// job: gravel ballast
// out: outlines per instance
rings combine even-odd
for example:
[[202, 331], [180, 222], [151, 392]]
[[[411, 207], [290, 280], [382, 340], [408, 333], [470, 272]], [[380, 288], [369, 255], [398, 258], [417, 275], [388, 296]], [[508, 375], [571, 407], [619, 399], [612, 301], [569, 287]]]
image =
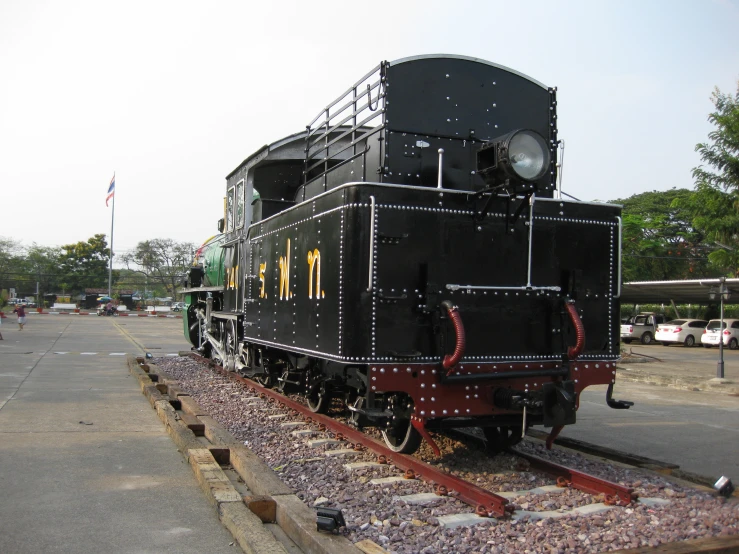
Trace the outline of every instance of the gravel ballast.
[[[311, 426], [289, 428], [281, 425], [289, 421], [301, 421], [282, 406], [262, 400], [239, 383], [230, 380], [190, 357], [156, 358], [157, 366], [178, 380], [179, 386], [237, 439], [258, 454], [307, 505], [340, 508], [348, 525], [340, 531], [354, 543], [368, 538], [393, 553], [543, 553], [600, 552], [673, 543], [690, 539], [739, 535], [739, 502], [677, 484], [652, 472], [613, 465], [564, 450], [547, 451], [539, 441], [523, 441], [517, 448], [562, 465], [633, 488], [641, 499], [654, 499], [587, 515], [568, 513], [573, 509], [602, 502], [603, 498], [572, 489], [542, 494], [523, 493], [509, 498], [519, 512], [554, 512], [561, 517], [540, 519], [534, 514], [515, 521], [480, 518], [480, 523], [469, 527], [446, 528], [439, 524], [444, 515], [471, 513], [474, 509], [453, 497], [439, 497], [427, 505], [413, 504], [399, 497], [432, 492], [432, 485], [418, 480], [406, 480], [385, 485], [369, 484], [372, 479], [403, 474], [392, 466], [346, 470], [345, 463], [376, 462], [376, 456], [366, 451], [348, 455], [326, 456], [328, 450], [348, 448], [345, 442], [309, 447], [308, 440], [328, 437], [316, 429], [313, 435], [295, 436], [291, 432]], [[444, 435], [433, 435], [443, 454], [437, 459], [425, 443], [415, 456], [490, 491], [508, 493], [554, 484], [551, 477], [529, 470], [526, 460], [506, 453], [492, 458], [477, 447]]]

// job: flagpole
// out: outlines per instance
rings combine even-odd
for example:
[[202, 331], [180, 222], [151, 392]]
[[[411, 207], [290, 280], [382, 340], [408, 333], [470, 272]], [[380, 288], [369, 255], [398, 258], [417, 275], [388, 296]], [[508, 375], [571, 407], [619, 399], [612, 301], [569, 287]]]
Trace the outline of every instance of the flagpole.
[[[115, 195], [114, 193], [113, 198], [111, 221], [110, 248], [109, 270], [108, 289], [108, 297], [112, 298], [112, 275], [113, 249], [113, 241], [114, 221], [115, 199]], [[114, 173], [113, 182], [115, 182], [115, 171]]]

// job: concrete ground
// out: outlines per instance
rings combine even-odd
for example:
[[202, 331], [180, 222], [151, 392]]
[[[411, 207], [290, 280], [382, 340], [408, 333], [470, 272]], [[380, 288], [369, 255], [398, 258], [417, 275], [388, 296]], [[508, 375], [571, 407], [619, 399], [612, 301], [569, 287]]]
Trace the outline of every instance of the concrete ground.
[[739, 480], [739, 383], [739, 350], [723, 352], [724, 379], [717, 378], [718, 348], [649, 345], [623, 345], [625, 357], [618, 365], [614, 398], [633, 401], [635, 405], [627, 410], [612, 410], [605, 403], [606, 386], [590, 387], [582, 394], [577, 424], [565, 428], [560, 436], [579, 440], [620, 451], [679, 465], [681, 470], [707, 477], [712, 481], [723, 475], [731, 477], [735, 483]]
[[678, 465], [680, 470], [707, 477], [712, 483], [722, 475], [727, 475], [736, 483], [739, 478], [739, 458], [736, 454], [739, 450], [739, 397], [708, 391], [690, 391], [645, 383], [620, 381], [617, 385], [615, 397], [636, 403], [628, 410], [612, 410], [605, 403], [605, 386], [589, 387], [582, 395], [575, 425], [565, 427], [560, 436], [659, 461]]
[[157, 552], [232, 553], [239, 549], [202, 492], [191, 471], [127, 369], [124, 354], [140, 355], [147, 349], [162, 355], [188, 347], [176, 330], [182, 325], [179, 319], [60, 316], [30, 314], [23, 332], [19, 330], [14, 318], [4, 319], [0, 329], [5, 339], [0, 342], [0, 552], [14, 553], [63, 552], [87, 553], [112, 552], [151, 553]]

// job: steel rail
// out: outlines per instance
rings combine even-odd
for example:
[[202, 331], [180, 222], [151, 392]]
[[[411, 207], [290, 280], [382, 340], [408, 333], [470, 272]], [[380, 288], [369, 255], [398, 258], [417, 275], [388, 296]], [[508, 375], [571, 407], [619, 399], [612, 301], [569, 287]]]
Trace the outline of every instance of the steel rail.
[[524, 453], [517, 450], [511, 450], [512, 453], [529, 461], [533, 467], [556, 477], [561, 477], [567, 480], [569, 486], [590, 494], [605, 494], [607, 502], [610, 498], [617, 498], [619, 505], [626, 506], [637, 500], [638, 495], [630, 488], [551, 462], [530, 454]]
[[256, 382], [224, 369], [211, 361], [191, 352], [193, 358], [205, 363], [223, 375], [246, 385], [249, 389], [274, 399], [286, 407], [303, 415], [306, 421], [324, 425], [328, 429], [347, 438], [351, 442], [362, 445], [380, 456], [384, 456], [388, 463], [396, 466], [402, 471], [411, 470], [419, 478], [430, 483], [442, 486], [457, 493], [456, 498], [475, 508], [478, 515], [486, 514], [490, 517], [505, 517], [511, 514], [513, 510], [507, 499], [456, 477], [441, 472], [430, 465], [411, 456], [394, 452], [381, 443], [361, 431], [348, 426], [330, 417], [312, 412], [305, 406], [280, 393], [267, 388]]

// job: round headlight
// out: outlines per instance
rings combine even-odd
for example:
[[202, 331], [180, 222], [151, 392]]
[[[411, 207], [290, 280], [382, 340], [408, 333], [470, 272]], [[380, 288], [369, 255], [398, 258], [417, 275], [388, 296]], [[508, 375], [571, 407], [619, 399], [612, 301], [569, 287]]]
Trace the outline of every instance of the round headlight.
[[546, 172], [550, 163], [550, 158], [546, 143], [543, 138], [537, 133], [527, 130], [521, 130], [513, 135], [510, 140], [508, 148], [508, 155], [510, 166], [517, 176], [526, 181], [534, 181], [540, 179]]
[[550, 170], [551, 156], [547, 141], [538, 132], [528, 129], [517, 129], [485, 143], [477, 152], [477, 171], [488, 186], [499, 186], [509, 179], [513, 186], [522, 184], [529, 188], [537, 181], [543, 178]]

